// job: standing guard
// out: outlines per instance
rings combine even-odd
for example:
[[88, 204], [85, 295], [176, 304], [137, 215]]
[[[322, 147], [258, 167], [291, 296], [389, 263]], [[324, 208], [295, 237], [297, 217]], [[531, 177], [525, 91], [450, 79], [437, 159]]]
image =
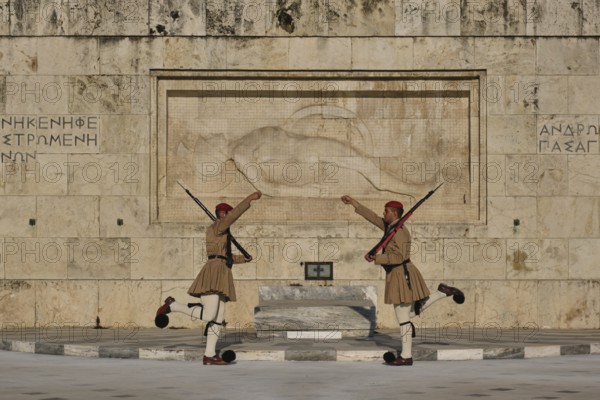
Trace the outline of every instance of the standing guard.
[[[365, 255], [366, 260], [382, 266], [386, 272], [386, 278], [384, 304], [393, 304], [397, 320], [399, 324], [402, 338], [402, 353], [397, 357], [391, 352], [385, 354], [384, 359], [388, 365], [395, 365], [400, 366], [413, 364], [412, 351], [412, 339], [415, 335], [415, 328], [410, 318], [419, 314], [436, 301], [451, 295], [456, 303], [461, 304], [465, 301], [464, 295], [459, 289], [440, 283], [436, 292], [430, 293], [420, 272], [410, 259], [410, 252], [411, 236], [404, 223], [414, 210], [435, 191], [432, 191], [403, 217], [404, 208], [401, 202], [391, 201], [385, 204], [383, 218], [378, 217], [376, 213], [364, 206], [348, 195], [342, 196], [341, 200], [346, 204], [352, 205], [357, 213], [385, 232], [383, 238], [375, 248]], [[375, 254], [381, 248], [382, 254]]]
[[232, 243], [240, 247], [230, 233], [230, 226], [245, 212], [249, 209], [252, 201], [260, 199], [262, 194], [258, 191], [248, 196], [234, 208], [224, 202], [216, 206], [216, 218], [206, 231], [206, 245], [208, 260], [188, 290], [189, 295], [199, 298], [201, 302], [184, 304], [176, 302], [174, 298], [169, 296], [158, 310], [155, 320], [156, 325], [161, 328], [167, 327], [169, 320], [167, 315], [171, 312], [180, 312], [207, 323], [204, 333], [206, 337], [206, 348], [203, 360], [203, 365], [222, 365], [227, 364], [235, 359], [235, 354], [231, 351], [225, 352], [221, 358], [216, 355], [216, 344], [224, 321], [225, 302], [236, 301], [236, 296], [231, 268], [233, 264], [249, 262], [253, 259], [247, 252], [243, 251], [244, 255], [232, 255]]

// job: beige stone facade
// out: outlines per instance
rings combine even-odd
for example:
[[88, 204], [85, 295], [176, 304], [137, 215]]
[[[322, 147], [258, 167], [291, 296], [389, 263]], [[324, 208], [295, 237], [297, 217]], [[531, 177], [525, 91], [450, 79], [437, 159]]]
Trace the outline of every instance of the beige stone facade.
[[[411, 205], [439, 182], [445, 185], [409, 222], [414, 242], [412, 256], [433, 290], [441, 280], [465, 290], [466, 304], [441, 303], [414, 322], [423, 326], [479, 326], [561, 328], [600, 328], [600, 107], [600, 7], [595, 0], [373, 1], [173, 1], [141, 0], [57, 1], [1, 0], [0, 7], [0, 322], [4, 326], [87, 325], [152, 327], [155, 310], [166, 296], [187, 299], [186, 291], [206, 259], [204, 232], [210, 221], [177, 184], [181, 180], [211, 209], [221, 200], [235, 202], [258, 187], [266, 194], [231, 230], [256, 261], [234, 267], [238, 300], [228, 306], [226, 319], [232, 326], [251, 327], [260, 285], [323, 284], [304, 280], [303, 261], [334, 261], [334, 285], [367, 285], [377, 287], [378, 325], [383, 328], [396, 327], [392, 308], [383, 304], [383, 272], [361, 258], [379, 238], [379, 233], [337, 200], [346, 193], [379, 211], [386, 200], [397, 199]], [[288, 97], [264, 96], [242, 88], [265, 88], [265, 82], [278, 83], [277, 91], [289, 83]], [[179, 318], [174, 324], [191, 328], [197, 323]], [[309, 91], [310, 101], [291, 91]], [[393, 93], [411, 94], [400, 102]], [[456, 165], [465, 166], [458, 180]]]

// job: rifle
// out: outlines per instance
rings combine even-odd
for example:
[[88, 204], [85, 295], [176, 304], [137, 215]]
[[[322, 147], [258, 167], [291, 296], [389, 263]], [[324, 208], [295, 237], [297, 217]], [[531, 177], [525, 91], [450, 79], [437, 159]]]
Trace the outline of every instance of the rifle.
[[[196, 204], [202, 208], [212, 221], [216, 221], [216, 217], [212, 214], [210, 210], [207, 209], [201, 201], [197, 198], [186, 188], [178, 181], [177, 182], [185, 191], [196, 203]], [[248, 252], [239, 244], [235, 238], [231, 234], [231, 242], [243, 255], [247, 260], [252, 258]]]
[[433, 195], [433, 193], [443, 185], [443, 181], [442, 183], [432, 190], [424, 197], [418, 202], [403, 216], [395, 227], [380, 240], [367, 254], [373, 258], [378, 252], [386, 246], [396, 233], [403, 225], [418, 207], [424, 203], [427, 199]]

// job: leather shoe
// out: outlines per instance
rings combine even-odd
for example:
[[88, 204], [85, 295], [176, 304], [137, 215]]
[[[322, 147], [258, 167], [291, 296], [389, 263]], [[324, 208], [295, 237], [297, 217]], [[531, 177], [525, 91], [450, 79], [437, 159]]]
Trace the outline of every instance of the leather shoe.
[[437, 290], [443, 293], [447, 295], [445, 296], [453, 296], [453, 300], [457, 303], [460, 304], [464, 303], [465, 299], [464, 293], [460, 290], [457, 288], [449, 286], [443, 283], [440, 283]]
[[167, 314], [171, 312], [169, 305], [175, 301], [176, 300], [172, 297], [170, 296], [166, 298], [164, 303], [157, 311], [157, 316]]
[[403, 358], [400, 356], [398, 356], [393, 362], [389, 363], [389, 365], [400, 366], [412, 366], [413, 364], [413, 358]]
[[222, 358], [215, 356], [211, 357], [203, 356], [203, 365], [224, 365], [229, 364], [222, 359]]

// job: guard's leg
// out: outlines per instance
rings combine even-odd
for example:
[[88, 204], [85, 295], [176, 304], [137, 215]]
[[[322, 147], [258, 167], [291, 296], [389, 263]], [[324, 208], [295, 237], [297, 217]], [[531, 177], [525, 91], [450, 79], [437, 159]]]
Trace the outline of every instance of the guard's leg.
[[412, 357], [412, 339], [415, 335], [415, 330], [414, 326], [410, 320], [410, 313], [412, 304], [408, 303], [394, 304], [394, 308], [397, 320], [400, 326], [400, 331], [402, 339], [402, 350], [400, 356], [390, 363], [388, 364], [397, 365], [412, 365], [413, 362]]
[[441, 299], [446, 297], [446, 295], [439, 291], [430, 294], [430, 296], [424, 299], [418, 301], [414, 303], [413, 311], [411, 309], [411, 318], [418, 315], [437, 301]]
[[[225, 302], [216, 297], [218, 301], [216, 306], [217, 308], [215, 318], [207, 322], [205, 331], [206, 341], [206, 347], [203, 362], [205, 364], [215, 364], [219, 365], [226, 364], [220, 357], [216, 357], [216, 348], [217, 342], [220, 336], [224, 318], [225, 306]], [[207, 305], [205, 302], [205, 308]]]
[[171, 303], [170, 308], [170, 312], [177, 312], [182, 313], [189, 316], [193, 319], [197, 319], [202, 320], [203, 318], [203, 306], [202, 302], [184, 304], [180, 303], [176, 302]]
[[436, 292], [432, 293], [429, 297], [414, 303], [414, 312], [411, 316], [419, 315], [423, 311], [437, 301], [441, 299], [449, 296], [453, 296], [453, 299], [456, 303], [461, 304], [465, 301], [464, 293], [458, 289], [444, 284], [445, 283], [440, 283]]

